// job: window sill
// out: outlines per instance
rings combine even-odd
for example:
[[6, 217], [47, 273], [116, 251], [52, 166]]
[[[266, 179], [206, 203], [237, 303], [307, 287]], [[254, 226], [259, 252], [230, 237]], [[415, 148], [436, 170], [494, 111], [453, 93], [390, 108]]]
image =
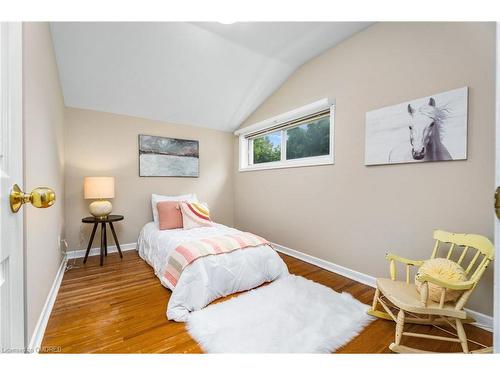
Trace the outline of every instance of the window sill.
[[258, 165], [253, 165], [239, 168], [239, 172], [243, 172], [263, 170], [276, 169], [288, 168], [303, 167], [314, 166], [329, 165], [333, 165], [334, 161], [333, 156], [328, 156], [324, 157], [320, 157], [304, 159], [296, 160], [291, 160], [283, 162], [275, 162], [265, 163]]

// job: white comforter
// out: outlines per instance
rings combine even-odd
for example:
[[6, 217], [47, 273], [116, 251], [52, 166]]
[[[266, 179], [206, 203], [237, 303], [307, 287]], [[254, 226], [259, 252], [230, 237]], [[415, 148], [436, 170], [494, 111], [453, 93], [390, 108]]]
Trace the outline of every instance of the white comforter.
[[238, 232], [238, 230], [219, 224], [209, 227], [191, 229], [159, 230], [155, 222], [150, 222], [141, 230], [138, 241], [139, 254], [153, 269], [163, 285], [173, 291], [167, 307], [167, 319], [186, 322], [189, 312], [201, 309], [218, 298], [237, 292], [252, 289], [266, 282], [272, 281], [289, 273], [284, 262], [270, 246], [266, 245], [234, 251], [230, 253], [206, 256], [198, 259], [184, 269], [175, 287], [163, 276], [168, 254], [183, 242]]

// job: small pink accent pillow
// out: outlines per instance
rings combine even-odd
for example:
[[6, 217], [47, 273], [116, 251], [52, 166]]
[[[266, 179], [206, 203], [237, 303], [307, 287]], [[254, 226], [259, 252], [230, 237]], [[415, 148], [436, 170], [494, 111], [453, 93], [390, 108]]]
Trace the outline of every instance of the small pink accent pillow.
[[180, 208], [179, 202], [173, 201], [162, 201], [157, 203], [157, 207], [159, 220], [159, 230], [174, 229], [183, 228], [183, 223], [182, 214]]

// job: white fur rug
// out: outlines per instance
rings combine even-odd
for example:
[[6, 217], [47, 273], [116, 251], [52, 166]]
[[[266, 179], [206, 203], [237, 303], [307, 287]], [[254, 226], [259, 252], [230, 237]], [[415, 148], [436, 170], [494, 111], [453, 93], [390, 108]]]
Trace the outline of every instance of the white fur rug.
[[356, 300], [348, 293], [338, 293], [329, 288], [299, 276], [288, 275], [266, 286], [258, 288], [224, 302], [211, 305], [199, 311], [191, 313], [187, 323], [189, 333], [198, 342], [205, 352], [216, 353], [328, 353], [338, 349], [360, 333], [365, 326], [374, 319], [367, 314], [368, 306]]

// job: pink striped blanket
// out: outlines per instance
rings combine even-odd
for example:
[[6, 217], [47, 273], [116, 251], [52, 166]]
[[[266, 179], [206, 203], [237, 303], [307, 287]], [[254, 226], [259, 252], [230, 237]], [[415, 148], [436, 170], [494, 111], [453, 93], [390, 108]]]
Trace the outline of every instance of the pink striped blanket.
[[235, 250], [248, 248], [266, 244], [270, 245], [270, 242], [258, 236], [248, 232], [240, 232], [240, 233], [218, 236], [185, 242], [175, 248], [168, 257], [164, 275], [171, 284], [175, 287], [180, 277], [182, 272], [186, 267], [197, 259], [206, 256], [227, 253], [231, 252]]

